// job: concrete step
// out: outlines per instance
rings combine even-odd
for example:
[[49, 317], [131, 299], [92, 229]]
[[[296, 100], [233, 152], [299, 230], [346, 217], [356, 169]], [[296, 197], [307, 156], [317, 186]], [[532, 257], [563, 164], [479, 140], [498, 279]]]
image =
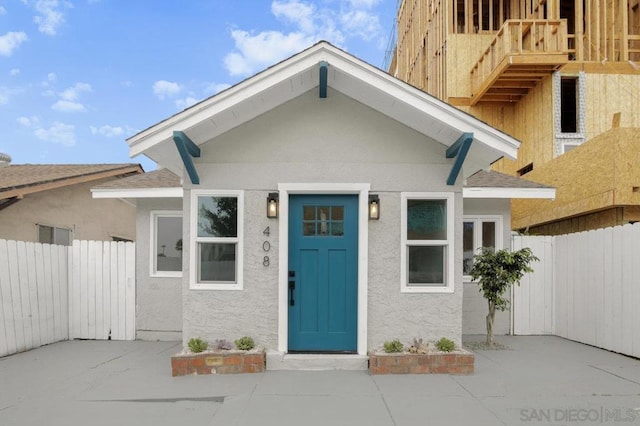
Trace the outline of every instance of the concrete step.
[[368, 356], [364, 355], [346, 354], [287, 354], [274, 351], [269, 351], [266, 356], [267, 370], [368, 370]]

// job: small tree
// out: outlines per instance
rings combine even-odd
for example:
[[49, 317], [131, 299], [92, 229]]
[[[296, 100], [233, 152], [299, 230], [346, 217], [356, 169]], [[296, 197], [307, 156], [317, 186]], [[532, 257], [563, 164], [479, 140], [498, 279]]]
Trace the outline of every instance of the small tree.
[[469, 274], [479, 286], [484, 298], [487, 299], [489, 312], [486, 318], [487, 335], [486, 340], [487, 345], [493, 345], [493, 330], [496, 310], [504, 311], [508, 308], [509, 302], [504, 296], [505, 291], [515, 284], [520, 285], [520, 281], [525, 273], [534, 271], [529, 265], [534, 261], [539, 260], [528, 247], [514, 252], [504, 249], [496, 251], [492, 248], [480, 248], [480, 254], [474, 255], [474, 264]]

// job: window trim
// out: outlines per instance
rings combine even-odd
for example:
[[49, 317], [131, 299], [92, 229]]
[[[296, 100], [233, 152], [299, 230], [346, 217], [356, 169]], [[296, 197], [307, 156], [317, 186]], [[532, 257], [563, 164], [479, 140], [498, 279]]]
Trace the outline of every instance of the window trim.
[[[150, 277], [158, 278], [171, 277], [183, 277], [183, 271], [157, 271], [156, 243], [157, 237], [157, 226], [158, 218], [163, 217], [178, 217], [182, 219], [183, 215], [181, 210], [152, 210], [150, 213], [150, 235], [149, 242], [150, 240], [149, 263], [149, 273]], [[183, 248], [183, 257], [184, 255], [184, 246]]]
[[[500, 250], [504, 247], [503, 222], [504, 217], [501, 215], [463, 215], [463, 234], [464, 232], [464, 222], [474, 222], [474, 246], [473, 253], [477, 254], [478, 247], [476, 243], [482, 228], [476, 225], [485, 222], [496, 222], [495, 231], [496, 250]], [[464, 274], [464, 267], [462, 267], [463, 275], [463, 282], [473, 282], [471, 276]], [[462, 261], [464, 262], [464, 253], [463, 251]]]
[[[401, 198], [401, 293], [454, 293], [455, 271], [455, 243], [454, 239], [455, 231], [455, 193], [451, 192], [402, 192]], [[447, 213], [447, 240], [407, 240], [407, 223], [408, 201], [413, 199], [424, 200], [446, 200]], [[444, 285], [431, 285], [413, 286], [408, 284], [408, 247], [412, 245], [431, 246], [442, 246], [446, 247], [445, 275], [445, 281]]]
[[[190, 242], [189, 246], [190, 250], [190, 271], [189, 288], [195, 290], [243, 290], [243, 248], [244, 232], [243, 228], [244, 218], [244, 190], [191, 190], [190, 211]], [[198, 198], [203, 196], [218, 197], [237, 197], [237, 237], [197, 237], [198, 217]], [[218, 282], [198, 282], [199, 270], [199, 255], [198, 247], [199, 243], [235, 243], [237, 248], [236, 255], [236, 283]]]

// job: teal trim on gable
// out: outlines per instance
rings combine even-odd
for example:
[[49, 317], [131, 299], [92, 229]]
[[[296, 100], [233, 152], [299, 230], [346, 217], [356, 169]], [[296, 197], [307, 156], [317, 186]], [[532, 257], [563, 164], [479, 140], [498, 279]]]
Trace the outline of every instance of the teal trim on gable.
[[328, 74], [328, 63], [322, 60], [319, 65], [319, 98], [327, 98]]
[[473, 133], [463, 133], [454, 144], [451, 145], [446, 151], [446, 158], [455, 158], [454, 164], [447, 180], [447, 185], [454, 185], [473, 141]]
[[201, 156], [200, 149], [183, 131], [173, 131], [173, 138], [181, 158], [192, 184], [199, 184], [199, 177], [192, 158], [196, 158]]

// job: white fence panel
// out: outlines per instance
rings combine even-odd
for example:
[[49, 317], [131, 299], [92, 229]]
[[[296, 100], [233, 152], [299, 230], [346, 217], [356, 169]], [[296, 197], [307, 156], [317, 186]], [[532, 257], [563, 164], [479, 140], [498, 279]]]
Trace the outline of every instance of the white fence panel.
[[[66, 299], [66, 292], [61, 289], [59, 268], [61, 264], [64, 270], [67, 264], [67, 247], [42, 244], [0, 240], [0, 320], [0, 357], [38, 347], [45, 344], [68, 339], [68, 330], [67, 326], [68, 316], [67, 303], [61, 303], [62, 294]], [[66, 279], [66, 272], [61, 278]]]
[[71, 247], [28, 242], [0, 240], [0, 357], [71, 338], [129, 340], [135, 339], [135, 245], [131, 243], [74, 241]]
[[512, 250], [518, 250], [528, 246], [541, 261], [532, 264], [535, 273], [526, 274], [521, 281], [521, 285], [513, 288], [513, 316], [514, 334], [529, 335], [554, 334], [554, 291], [553, 287], [554, 263], [554, 252], [553, 237], [541, 237], [517, 236], [512, 239]]
[[70, 338], [108, 340], [135, 340], [135, 247], [134, 243], [113, 242], [79, 241], [75, 240], [72, 247], [70, 295], [69, 299], [71, 304]]
[[[553, 267], [552, 275], [539, 263], [534, 264], [534, 273], [527, 276], [521, 287], [514, 290], [514, 330], [516, 334], [540, 334], [540, 325], [544, 323], [542, 330], [570, 339], [640, 358], [640, 300], [640, 223], [627, 225], [553, 237], [514, 237], [513, 249], [530, 246], [535, 254]], [[549, 294], [552, 295], [552, 328], [548, 328], [548, 308]], [[539, 244], [550, 244], [553, 250], [540, 249]]]

